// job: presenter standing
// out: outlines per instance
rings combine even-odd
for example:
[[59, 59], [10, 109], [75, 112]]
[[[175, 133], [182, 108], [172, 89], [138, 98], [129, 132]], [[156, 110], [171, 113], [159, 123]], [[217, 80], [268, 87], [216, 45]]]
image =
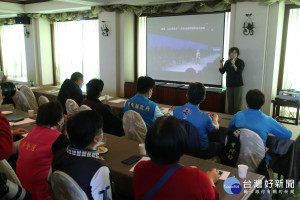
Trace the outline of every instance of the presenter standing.
[[232, 115], [241, 110], [241, 105], [243, 89], [243, 83], [242, 72], [244, 68], [245, 64], [244, 64], [243, 60], [242, 60], [238, 58], [239, 54], [239, 49], [236, 47], [232, 47], [229, 49], [229, 53], [230, 59], [226, 61], [224, 65], [223, 64], [224, 59], [223, 57], [220, 61], [220, 66], [219, 70], [221, 74], [227, 73], [226, 78], [227, 95], [228, 105], [228, 110], [229, 114], [233, 114]]

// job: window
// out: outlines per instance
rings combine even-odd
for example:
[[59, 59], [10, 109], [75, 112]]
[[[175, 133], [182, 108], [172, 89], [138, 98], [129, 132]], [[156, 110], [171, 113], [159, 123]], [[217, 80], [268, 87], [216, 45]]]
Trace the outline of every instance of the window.
[[24, 29], [24, 25], [5, 25], [0, 27], [1, 31], [1, 42], [2, 58], [3, 70], [5, 75], [7, 75], [10, 80], [13, 80], [23, 82], [27, 82], [27, 71], [25, 51]]
[[138, 62], [138, 67], [137, 71], [138, 73], [138, 77], [147, 75], [146, 74], [146, 21], [147, 21], [145, 16], [143, 17], [139, 17], [138, 20]]
[[99, 55], [99, 37], [98, 20], [81, 20], [83, 21], [62, 22], [58, 22], [54, 24], [55, 46], [55, 51], [56, 79], [59, 86], [65, 79], [70, 77], [73, 72], [81, 72], [84, 76], [84, 80], [89, 80], [95, 78], [100, 78]]
[[[230, 32], [230, 24], [231, 16], [231, 12], [225, 12], [225, 18], [224, 35], [224, 39], [223, 54], [224, 60], [225, 60], [229, 59], [229, 54], [228, 56], [229, 48]], [[225, 73], [224, 75], [223, 73], [222, 84], [223, 88], [226, 88], [226, 77], [227, 73]]]
[[289, 10], [288, 27], [286, 37], [286, 43], [284, 59], [284, 71], [283, 75], [282, 88], [285, 89], [294, 89], [298, 91], [300, 90], [300, 81], [299, 77], [300, 71], [299, 64], [299, 57], [300, 35], [300, 8], [293, 8]]
[[[292, 5], [291, 6], [287, 6], [285, 20], [284, 34], [283, 38], [282, 51], [281, 61], [278, 84], [278, 90], [285, 89], [295, 89], [296, 91], [300, 91], [300, 82], [299, 75], [300, 71], [298, 63], [299, 52], [300, 40], [300, 7]], [[280, 115], [288, 117], [295, 118], [296, 114], [296, 109], [294, 108], [286, 107], [280, 110]]]

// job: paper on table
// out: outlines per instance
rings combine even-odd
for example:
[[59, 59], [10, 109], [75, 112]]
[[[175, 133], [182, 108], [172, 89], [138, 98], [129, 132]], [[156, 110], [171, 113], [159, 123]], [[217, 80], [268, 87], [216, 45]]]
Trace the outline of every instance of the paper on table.
[[22, 134], [22, 137], [25, 138], [28, 134], [27, 132], [26, 134]]
[[169, 108], [163, 107], [160, 108], [160, 109], [163, 114], [167, 114], [169, 110]]
[[33, 86], [35, 87], [30, 87], [31, 90], [36, 89], [42, 88], [39, 86]]
[[[100, 101], [106, 100], [105, 99], [105, 95], [102, 96], [98, 98]], [[114, 97], [107, 95], [108, 96], [108, 100]]]
[[2, 111], [2, 115], [8, 115], [13, 113], [13, 111]]
[[60, 91], [58, 90], [57, 90], [53, 89], [55, 90], [51, 90], [45, 91], [48, 93], [58, 93]]
[[223, 172], [219, 179], [220, 180], [226, 180], [230, 174], [230, 172], [221, 170], [218, 170]]
[[25, 118], [24, 120], [17, 122], [9, 122], [10, 124], [10, 126], [14, 126], [28, 124], [33, 123], [36, 121], [34, 120], [29, 118]]
[[136, 165], [141, 161], [145, 161], [150, 160], [150, 157], [145, 157], [145, 156], [141, 158], [129, 171], [133, 172]]
[[126, 101], [126, 99], [118, 99], [109, 101], [111, 103], [121, 103]]

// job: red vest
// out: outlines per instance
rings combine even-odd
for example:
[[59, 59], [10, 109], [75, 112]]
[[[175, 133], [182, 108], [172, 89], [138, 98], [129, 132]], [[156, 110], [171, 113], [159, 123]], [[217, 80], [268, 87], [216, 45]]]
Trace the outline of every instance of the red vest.
[[18, 151], [19, 155], [16, 165], [16, 172], [19, 179], [23, 187], [31, 193], [33, 200], [52, 200], [46, 190], [47, 186], [47, 179], [53, 157], [52, 149], [52, 145], [61, 133], [59, 131], [40, 126], [36, 126], [20, 143]]
[[0, 112], [0, 160], [8, 158], [13, 152], [13, 138], [11, 132], [10, 126], [6, 118], [1, 115], [1, 110]]

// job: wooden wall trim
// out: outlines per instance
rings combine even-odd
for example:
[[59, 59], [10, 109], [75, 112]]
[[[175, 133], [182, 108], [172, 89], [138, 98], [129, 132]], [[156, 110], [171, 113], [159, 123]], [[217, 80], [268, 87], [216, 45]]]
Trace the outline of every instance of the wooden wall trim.
[[134, 30], [134, 80], [135, 82], [138, 78], [138, 51], [137, 53], [138, 49], [138, 18], [135, 14], [134, 17], [135, 17]]
[[[176, 106], [181, 106], [187, 103], [186, 92], [187, 94], [187, 89], [159, 86], [155, 86], [153, 89], [153, 94], [150, 100], [155, 101], [153, 102], [164, 104]], [[225, 111], [225, 106], [226, 92], [223, 92], [219, 93], [207, 91], [205, 100], [201, 103], [199, 107], [203, 110], [216, 112], [220, 113], [224, 113]], [[136, 93], [136, 84], [127, 82], [124, 85], [124, 94], [125, 98], [129, 98], [133, 97]]]
[[3, 59], [2, 49], [1, 36], [0, 38], [0, 61], [1, 67], [1, 71], [4, 72]]
[[53, 70], [53, 85], [55, 85], [56, 87], [57, 84], [56, 69], [57, 68], [56, 65], [55, 48], [55, 40], [54, 25], [52, 24], [50, 24], [51, 28], [51, 40], [52, 54]]
[[282, 41], [281, 52], [280, 59], [280, 63], [278, 77], [277, 94], [279, 94], [279, 91], [284, 88], [282, 88], [283, 82], [284, 69], [285, 59], [286, 47], [287, 37], [288, 23], [289, 19], [290, 9], [296, 8], [300, 8], [300, 6], [294, 5], [286, 5], [284, 16], [284, 23], [283, 28]]

